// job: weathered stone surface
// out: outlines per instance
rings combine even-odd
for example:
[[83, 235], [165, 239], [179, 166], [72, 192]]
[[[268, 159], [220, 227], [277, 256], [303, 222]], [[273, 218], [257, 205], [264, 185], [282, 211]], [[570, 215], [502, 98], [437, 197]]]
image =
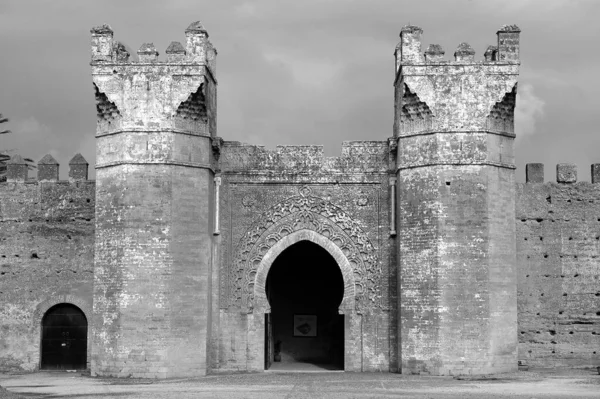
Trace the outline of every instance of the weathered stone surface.
[[455, 51], [454, 56], [456, 62], [474, 62], [475, 51], [468, 43], [464, 42], [459, 44], [459, 45]]
[[11, 157], [11, 159], [6, 162], [6, 176], [8, 182], [20, 182], [28, 180], [28, 167], [27, 162], [18, 154]]
[[88, 179], [88, 168], [89, 164], [83, 157], [79, 152], [69, 162], [69, 180], [75, 181], [86, 180]]
[[[424, 62], [417, 56], [401, 59], [396, 78], [396, 114], [394, 134], [398, 141], [397, 171], [398, 247], [400, 330], [399, 344], [403, 372], [441, 374], [481, 373], [515, 371], [517, 366], [516, 266], [514, 226], [514, 114], [518, 60], [512, 63], [475, 62], [473, 49], [466, 43], [461, 43], [455, 53], [455, 62]], [[421, 30], [409, 40], [402, 41], [400, 53], [414, 54]]]
[[[71, 183], [64, 181], [2, 183], [0, 187], [0, 371], [21, 370], [32, 371], [39, 368], [40, 358], [41, 321], [45, 311], [55, 304], [66, 302], [76, 304], [91, 321], [92, 300], [95, 186], [94, 182]], [[88, 344], [88, 365], [90, 348]]]
[[434, 62], [436, 62], [443, 61], [443, 57], [445, 53], [445, 52], [439, 44], [430, 44], [426, 50], [424, 54], [425, 56], [425, 61]]
[[143, 44], [138, 53], [140, 62], [123, 62], [113, 59], [110, 65], [96, 61], [100, 55], [92, 55], [92, 74], [96, 91], [98, 117], [97, 134], [97, 223], [95, 233], [94, 308], [91, 369], [95, 375], [144, 377], [197, 376], [207, 373], [207, 342], [209, 338], [212, 256], [213, 192], [214, 162], [211, 140], [216, 134], [216, 82], [212, 70], [215, 52], [202, 29], [194, 26], [186, 31], [190, 48], [185, 51], [176, 63], [160, 61], [153, 43]]
[[517, 227], [518, 287], [519, 359], [525, 364], [544, 367], [588, 367], [600, 365], [600, 305], [600, 268], [598, 264], [600, 235], [600, 190], [597, 185], [587, 182], [567, 184], [553, 183], [537, 184], [517, 184]]
[[575, 164], [565, 163], [557, 164], [556, 171], [556, 181], [559, 183], [575, 183], [577, 180], [577, 167]]
[[38, 181], [42, 181], [47, 180], [54, 181], [58, 180], [59, 176], [59, 164], [50, 154], [46, 154], [38, 163], [38, 172], [37, 177]]
[[[270, 269], [284, 251], [303, 240], [318, 245], [340, 267], [340, 303], [333, 306], [343, 317], [344, 370], [436, 374], [473, 374], [517, 370], [517, 360], [536, 366], [600, 366], [600, 301], [598, 257], [600, 230], [600, 189], [597, 184], [577, 183], [574, 165], [558, 165], [557, 183], [544, 183], [543, 164], [527, 164], [525, 185], [514, 183], [514, 113], [519, 63], [519, 28], [509, 25], [499, 29], [497, 46], [489, 46], [482, 61], [475, 61], [473, 48], [464, 43], [457, 49], [455, 62], [444, 60], [442, 47], [433, 44], [421, 54], [420, 27], [404, 26], [396, 53], [394, 136], [386, 141], [343, 141], [340, 156], [325, 157], [321, 146], [277, 146], [273, 151], [260, 146], [222, 140], [216, 133], [215, 51], [201, 22], [193, 22], [186, 30], [186, 46], [173, 41], [163, 62], [152, 44], [139, 50], [140, 62], [131, 61], [125, 46], [115, 40], [108, 24], [92, 29], [92, 66], [97, 116], [97, 182], [87, 182], [88, 164], [79, 153], [69, 163], [69, 182], [58, 181], [58, 163], [49, 155], [38, 163], [38, 181], [27, 181], [27, 163], [16, 155], [8, 166], [9, 181], [0, 185], [0, 366], [1, 370], [36, 370], [40, 363], [40, 323], [46, 311], [59, 302], [79, 306], [89, 322], [87, 363], [95, 375], [159, 378], [202, 375], [211, 372], [264, 371], [266, 316], [271, 310], [267, 281]], [[592, 183], [600, 182], [600, 166], [593, 164]]]
[[527, 163], [526, 166], [526, 183], [544, 183], [544, 164], [538, 163]]
[[591, 182], [594, 183], [600, 183], [600, 164], [592, 164], [591, 167]]

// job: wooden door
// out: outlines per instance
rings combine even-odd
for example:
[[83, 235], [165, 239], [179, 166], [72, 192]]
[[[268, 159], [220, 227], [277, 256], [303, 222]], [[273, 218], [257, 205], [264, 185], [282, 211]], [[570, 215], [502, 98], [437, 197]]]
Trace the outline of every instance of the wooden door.
[[87, 319], [81, 310], [75, 306], [70, 304], [60, 304], [51, 308], [45, 315], [42, 321], [42, 335], [41, 368], [48, 370], [76, 370], [86, 369], [87, 343]]

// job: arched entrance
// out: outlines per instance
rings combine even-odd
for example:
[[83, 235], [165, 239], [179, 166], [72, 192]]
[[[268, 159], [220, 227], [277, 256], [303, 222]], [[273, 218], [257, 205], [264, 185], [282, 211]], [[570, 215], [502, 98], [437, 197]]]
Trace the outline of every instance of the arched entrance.
[[269, 348], [265, 346], [265, 336], [269, 336], [267, 315], [271, 313], [271, 307], [268, 301], [266, 290], [268, 274], [273, 264], [280, 254], [293, 245], [302, 241], [309, 241], [317, 245], [329, 253], [341, 271], [343, 278], [343, 298], [338, 308], [339, 314], [343, 314], [344, 331], [343, 358], [345, 371], [362, 371], [362, 360], [363, 348], [361, 336], [362, 326], [362, 315], [356, 310], [360, 299], [357, 295], [358, 290], [362, 291], [364, 285], [358, 282], [355, 277], [362, 278], [356, 264], [350, 261], [340, 246], [339, 238], [323, 235], [315, 231], [307, 229], [301, 229], [285, 235], [277, 241], [271, 242], [259, 261], [252, 264], [246, 274], [247, 290], [250, 294], [245, 299], [248, 305], [245, 323], [247, 327], [247, 370], [253, 372], [264, 371], [266, 362], [265, 357], [269, 352]]
[[268, 273], [265, 292], [272, 312], [265, 314], [265, 369], [296, 369], [300, 370], [311, 369], [344, 370], [344, 315], [339, 313], [339, 308], [344, 296], [344, 280], [339, 266], [329, 252], [315, 243], [305, 240], [290, 246], [280, 253], [274, 261]]
[[41, 349], [41, 369], [52, 370], [85, 369], [86, 365], [87, 343], [87, 332], [88, 324], [85, 315], [77, 306], [66, 303], [62, 303], [54, 306], [47, 311], [42, 320]]

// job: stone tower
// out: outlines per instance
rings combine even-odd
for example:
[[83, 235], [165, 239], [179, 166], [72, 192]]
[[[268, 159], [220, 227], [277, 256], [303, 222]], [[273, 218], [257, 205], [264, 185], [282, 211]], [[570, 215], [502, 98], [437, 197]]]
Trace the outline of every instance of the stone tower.
[[152, 43], [143, 44], [138, 51], [138, 60], [132, 60], [124, 45], [114, 40], [111, 28], [105, 25], [92, 29], [92, 72], [97, 110], [96, 216], [93, 308], [92, 373], [96, 375], [155, 377], [194, 376], [206, 374], [208, 332], [210, 323], [213, 226], [214, 157], [212, 144], [216, 135], [216, 106], [215, 51], [203, 26], [197, 21], [186, 29], [186, 46], [174, 41], [166, 50], [167, 60], [159, 61], [157, 51]]
[[438, 45], [430, 45], [423, 54], [421, 47], [421, 28], [405, 25], [400, 34], [401, 40], [396, 50], [395, 107], [394, 135], [398, 150], [396, 175], [399, 187], [397, 191], [399, 250], [399, 342], [402, 372], [422, 372], [441, 375], [514, 371], [517, 367], [517, 291], [515, 225], [514, 137], [514, 112], [519, 66], [519, 29], [515, 26], [504, 26], [497, 32], [498, 46], [489, 46], [482, 61], [476, 61], [472, 47], [462, 42], [454, 52], [454, 61], [443, 60], [444, 50]]

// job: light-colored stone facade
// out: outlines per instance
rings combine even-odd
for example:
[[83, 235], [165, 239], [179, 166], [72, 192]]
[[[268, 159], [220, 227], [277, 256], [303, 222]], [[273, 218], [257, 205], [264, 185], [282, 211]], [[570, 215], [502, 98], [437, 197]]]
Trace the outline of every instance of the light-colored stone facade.
[[588, 348], [600, 345], [599, 230], [600, 167], [592, 167], [592, 183], [577, 183], [576, 171], [569, 165], [558, 166], [558, 183], [543, 183], [543, 165], [528, 164], [526, 184], [515, 183], [514, 114], [519, 66], [519, 28], [505, 25], [497, 33], [497, 45], [489, 47], [481, 60], [475, 60], [473, 48], [462, 42], [449, 62], [439, 44], [421, 50], [421, 29], [413, 25], [402, 28], [396, 55], [394, 136], [385, 141], [344, 142], [339, 157], [324, 157], [322, 146], [278, 146], [275, 150], [221, 139], [216, 130], [217, 95], [216, 54], [205, 28], [197, 21], [187, 28], [185, 45], [172, 42], [163, 61], [152, 43], [142, 45], [135, 60], [105, 24], [92, 30], [92, 71], [98, 116], [96, 182], [87, 182], [87, 163], [80, 155], [72, 158], [68, 182], [58, 182], [58, 163], [49, 155], [39, 162], [38, 181], [28, 182], [25, 162], [16, 156], [8, 167], [8, 182], [0, 185], [0, 214], [2, 222], [0, 297], [0, 360], [5, 369], [36, 370], [40, 364], [40, 326], [44, 313], [57, 303], [77, 305], [89, 322], [87, 363], [93, 375], [160, 378], [224, 372], [259, 372], [265, 369], [267, 321], [274, 305], [269, 302], [269, 274], [283, 252], [303, 241], [319, 245], [340, 269], [341, 295], [337, 312], [343, 316], [343, 369], [444, 375], [490, 373], [516, 370], [518, 360], [536, 365], [599, 365], [600, 355]]

